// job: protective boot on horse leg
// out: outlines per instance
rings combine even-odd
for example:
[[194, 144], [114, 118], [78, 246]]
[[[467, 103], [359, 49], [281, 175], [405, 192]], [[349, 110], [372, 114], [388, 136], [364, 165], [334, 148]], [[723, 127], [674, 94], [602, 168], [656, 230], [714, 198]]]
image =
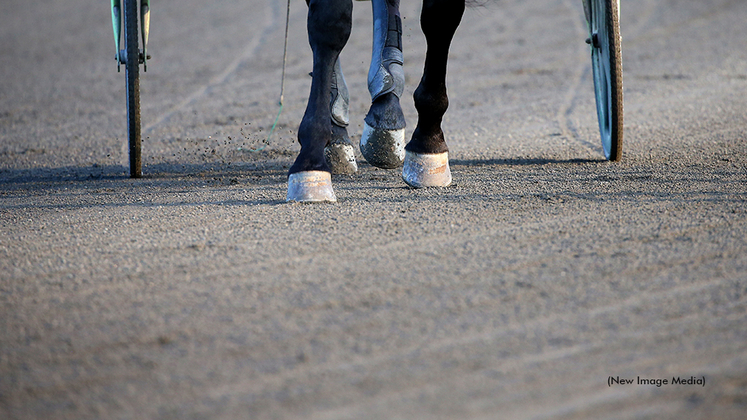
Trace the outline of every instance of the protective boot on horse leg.
[[395, 168], [401, 166], [404, 158], [405, 130], [405, 119], [399, 102], [404, 89], [404, 81], [402, 42], [402, 26], [399, 11], [399, 0], [372, 0], [374, 26], [372, 60], [368, 75], [368, 88], [371, 95], [372, 104], [366, 117], [360, 144], [361, 153], [370, 164], [383, 168]]
[[418, 115], [418, 122], [411, 140], [405, 148], [406, 152], [403, 168], [403, 180], [409, 185], [415, 187], [445, 187], [451, 183], [451, 175], [448, 162], [448, 149], [441, 126], [442, 119], [448, 107], [448, 101], [446, 85], [446, 75], [449, 47], [464, 12], [465, 0], [424, 0], [421, 16], [421, 26], [427, 42], [427, 49], [424, 70], [420, 83], [413, 96]]
[[342, 71], [339, 58], [338, 57], [333, 68], [332, 81], [330, 92], [330, 100], [332, 137], [330, 142], [325, 148], [325, 159], [333, 174], [353, 174], [357, 172], [357, 165], [355, 157], [355, 151], [347, 131], [347, 127], [349, 124], [349, 94]]
[[336, 198], [331, 185], [330, 169], [325, 160], [325, 148], [332, 140], [331, 103], [331, 90], [335, 64], [341, 51], [349, 39], [352, 25], [352, 0], [310, 0], [307, 22], [308, 36], [313, 55], [313, 67], [311, 89], [306, 109], [298, 131], [298, 139], [302, 149], [289, 171], [287, 201], [315, 202], [322, 201], [335, 202]]

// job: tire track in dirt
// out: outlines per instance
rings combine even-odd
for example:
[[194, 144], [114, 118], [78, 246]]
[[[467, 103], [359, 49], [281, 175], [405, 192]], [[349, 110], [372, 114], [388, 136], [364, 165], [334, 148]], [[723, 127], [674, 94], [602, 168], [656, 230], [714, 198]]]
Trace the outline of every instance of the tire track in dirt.
[[[578, 97], [581, 84], [587, 81], [590, 71], [588, 48], [585, 43], [579, 43], [581, 46], [577, 49], [578, 59], [578, 63], [574, 70], [572, 78], [572, 82], [565, 94], [556, 115], [556, 119], [561, 133], [565, 138], [575, 141], [594, 153], [598, 153], [601, 146], [582, 138], [575, 127], [571, 118], [575, 108], [575, 103]], [[565, 0], [564, 5], [568, 8], [571, 15], [577, 17], [573, 21], [579, 41], [587, 38], [588, 34], [584, 23], [585, 19], [582, 8], [576, 7], [581, 2], [577, 0]]]
[[[661, 310], [658, 318], [673, 317], [673, 321], [663, 321], [654, 328], [653, 336], [671, 334], [675, 328], [686, 327], [696, 318], [701, 322], [720, 321], [722, 316], [707, 309], [681, 317], [679, 308], [671, 305], [671, 301], [708, 301], [710, 295], [730, 289], [732, 282], [739, 281], [737, 276], [678, 286], [659, 292], [634, 296], [618, 304], [597, 306], [578, 313], [554, 314], [525, 322], [511, 324], [482, 333], [465, 335], [454, 338], [433, 339], [427, 335], [422, 341], [407, 347], [373, 357], [363, 357], [344, 363], [339, 362], [297, 367], [280, 374], [263, 376], [264, 389], [255, 391], [265, 396], [281, 394], [284, 386], [303, 377], [312, 382], [334, 384], [339, 388], [345, 387], [345, 381], [336, 380], [339, 375], [351, 382], [364, 381], [367, 375], [394, 375], [381, 378], [389, 384], [386, 394], [376, 394], [375, 406], [388, 406], [404, 399], [417, 399], [418, 395], [432, 395], [444, 386], [431, 378], [439, 369], [423, 369], [415, 379], [403, 371], [417, 359], [424, 365], [441, 363], [459, 349], [468, 349], [463, 357], [500, 347], [506, 352], [511, 353], [510, 346], [516, 345], [516, 340], [542, 340], [547, 337], [563, 337], [583, 330], [584, 325], [607, 322], [654, 308]], [[591, 328], [580, 336], [574, 336], [574, 341], [581, 343], [566, 347], [562, 344], [545, 343], [545, 348], [527, 354], [517, 347], [513, 353], [499, 358], [498, 363], [482, 366], [479, 373], [453, 376], [458, 378], [458, 388], [463, 389], [470, 383], [477, 383], [485, 370], [518, 373], [533, 371], [532, 366], [548, 364], [570, 358], [581, 359], [597, 356], [611, 346], [624, 342], [628, 347], [635, 347], [635, 342], [650, 340], [651, 334], [640, 334], [633, 325], [623, 331], [615, 334], [615, 340], [592, 344], [599, 329]], [[628, 393], [609, 395], [606, 388], [594, 383], [605, 378], [589, 378], [587, 384], [600, 397], [582, 398], [584, 405], [606, 404], [613, 400], [630, 398]], [[248, 380], [213, 388], [211, 394], [223, 396], [247, 393], [257, 381]], [[352, 413], [368, 411], [369, 401], [358, 404], [352, 404], [337, 412], [316, 413], [324, 418], [345, 418]], [[670, 353], [644, 360], [646, 366], [670, 359]], [[743, 297], [722, 310], [742, 308], [746, 305]], [[640, 323], [651, 317], [640, 316], [633, 322]], [[350, 390], [339, 389], [340, 394], [351, 393]], [[559, 409], [552, 409], [553, 414], [558, 414]], [[455, 367], [458, 371], [464, 367]]]
[[709, 20], [728, 12], [735, 7], [745, 3], [741, 0], [727, 0], [719, 6], [708, 11], [692, 17], [684, 21], [676, 22], [666, 26], [657, 26], [644, 32], [641, 31], [650, 24], [657, 6], [649, 0], [645, 3], [643, 11], [644, 18], [640, 19], [636, 25], [632, 29], [624, 28], [630, 34], [627, 38], [623, 37], [623, 54], [626, 45], [631, 46], [638, 45], [652, 40], [652, 39], [671, 36], [678, 30], [699, 21]]
[[[212, 244], [206, 252], [220, 260], [222, 254], [245, 253], [252, 257], [238, 266], [225, 264], [223, 269], [211, 270], [210, 276], [218, 281], [236, 274], [236, 270], [251, 268], [252, 271], [283, 272], [289, 267], [301, 266], [311, 261], [324, 265], [328, 264], [334, 267], [334, 262], [340, 259], [348, 261], [359, 261], [367, 258], [373, 249], [379, 255], [403, 255], [408, 250], [423, 248], [423, 244], [435, 244], [431, 248], [438, 250], [443, 247], [461, 249], [466, 243], [494, 243], [495, 237], [522, 238], [518, 243], [530, 246], [542, 246], [565, 227], [586, 224], [589, 229], [603, 221], [593, 221], [590, 227], [587, 212], [581, 211], [577, 214], [560, 218], [554, 217], [543, 220], [527, 221], [520, 225], [498, 225], [486, 230], [479, 225], [469, 225], [457, 232], [448, 230], [413, 239], [401, 239], [383, 238], [374, 241], [368, 240], [342, 252], [333, 248], [323, 252], [311, 247], [312, 252], [289, 256], [270, 255], [262, 251], [256, 255], [248, 245], [221, 245], [235, 240], [235, 230], [241, 226], [233, 225], [221, 227], [221, 236], [211, 240]], [[477, 265], [473, 270], [462, 270], [462, 276], [480, 273], [493, 276], [551, 262], [568, 256], [549, 251], [515, 260], [512, 264], [499, 264], [486, 271], [484, 266]], [[730, 221], [724, 217], [715, 221], [689, 226], [675, 226], [665, 230], [655, 227], [657, 241], [672, 240], [684, 236], [693, 237], [702, 232], [719, 229], [729, 229]], [[147, 255], [163, 255], [164, 268], [171, 269], [173, 265], [165, 264], [170, 258], [177, 258], [186, 250], [184, 246], [146, 248], [134, 250], [134, 254], [123, 254], [123, 263], [139, 253]], [[604, 251], [609, 255], [624, 253], [625, 249], [633, 247], [629, 241], [625, 243], [618, 243]], [[264, 243], [268, 241], [283, 242], [292, 241], [293, 231], [274, 239], [264, 238], [254, 238]], [[631, 275], [641, 276], [647, 267], [627, 267]], [[118, 283], [99, 285], [104, 291], [126, 286]], [[640, 211], [647, 209], [658, 210], [658, 203], [640, 205]], [[55, 254], [61, 251], [63, 246], [58, 244], [49, 250]], [[50, 278], [64, 275], [65, 271], [50, 273]], [[648, 240], [646, 236], [631, 240], [638, 243]], [[112, 244], [115, 253], [121, 251], [116, 244]], [[671, 264], [686, 263], [686, 259], [676, 261]], [[109, 226], [113, 232], [120, 227]], [[504, 249], [511, 246], [499, 243]], [[186, 224], [178, 229], [189, 229]], [[593, 234], [589, 239], [590, 244], [594, 239]], [[617, 217], [611, 212], [608, 217]], [[621, 215], [623, 219], [631, 216]], [[95, 273], [96, 267], [90, 267]]]
[[144, 127], [142, 131], [144, 136], [151, 133], [153, 129], [167, 121], [172, 116], [202, 97], [209, 93], [212, 88], [221, 85], [245, 63], [254, 57], [259, 49], [263, 47], [266, 43], [267, 38], [274, 32], [283, 29], [279, 26], [284, 23], [284, 19], [281, 19], [281, 2], [267, 0], [265, 3], [265, 25], [255, 36], [248, 40], [246, 48], [218, 74], [173, 106], [166, 112], [158, 116], [155, 120]]
[[623, 10], [622, 1], [620, 6], [621, 20], [620, 24], [621, 26], [621, 34], [623, 50], [624, 55], [624, 48], [626, 45], [626, 35], [631, 37], [636, 34], [640, 34], [644, 28], [652, 22], [654, 12], [657, 7], [657, 2], [653, 0], [644, 0], [642, 7], [637, 7], [635, 10], [635, 20], [632, 24], [632, 26], [628, 26], [623, 19]]
[[[579, 49], [578, 66], [574, 69], [573, 82], [567, 91], [556, 115], [556, 120], [563, 136], [568, 139], [574, 140], [594, 153], [599, 153], [601, 146], [598, 141], [585, 140], [580, 134], [573, 121], [572, 117], [576, 107], [576, 103], [579, 98], [579, 93], [583, 89], [581, 84], [586, 84], [593, 89], [593, 84], [588, 84], [591, 77], [592, 72], [588, 47], [584, 46]], [[623, 49], [623, 57], [626, 44], [626, 33], [636, 34], [649, 23], [656, 7], [652, 0], [647, 0], [641, 10], [635, 25], [629, 29], [621, 21], [621, 33]], [[579, 1], [573, 0], [566, 0], [564, 3], [571, 13], [580, 16], [574, 22], [579, 39], [584, 39], [588, 37], [583, 8], [576, 7]]]

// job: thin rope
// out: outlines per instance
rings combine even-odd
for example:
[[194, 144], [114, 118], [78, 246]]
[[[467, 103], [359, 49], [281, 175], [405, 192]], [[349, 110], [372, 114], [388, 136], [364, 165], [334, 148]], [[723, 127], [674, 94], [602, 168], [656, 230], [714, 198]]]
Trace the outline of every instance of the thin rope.
[[269, 145], [271, 138], [283, 109], [284, 97], [284, 83], [286, 70], [287, 56], [288, 33], [289, 27], [290, 5], [290, 0], [288, 0], [287, 3], [286, 20], [285, 31], [284, 46], [282, 70], [279, 103], [279, 111], [269, 133], [264, 145], [260, 148], [256, 149], [251, 149], [251, 151], [256, 152], [261, 151]]
[[282, 109], [284, 93], [284, 82], [286, 69], [287, 55], [288, 33], [289, 27], [290, 5], [290, 0], [287, 1], [286, 23], [284, 45], [283, 62], [281, 80], [281, 87], [280, 98], [279, 103]]

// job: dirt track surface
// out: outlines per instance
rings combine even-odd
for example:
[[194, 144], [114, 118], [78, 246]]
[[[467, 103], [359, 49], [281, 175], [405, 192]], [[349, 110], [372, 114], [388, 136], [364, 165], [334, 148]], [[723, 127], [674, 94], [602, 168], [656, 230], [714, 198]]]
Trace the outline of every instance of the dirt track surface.
[[[286, 172], [298, 148], [294, 139], [310, 84], [311, 57], [305, 34], [305, 5], [293, 0], [285, 104], [277, 132], [260, 152], [277, 112], [284, 27], [284, 2], [275, 0], [156, 0], [153, 5], [150, 66], [143, 78], [144, 179], [126, 179], [124, 73], [117, 73], [107, 3], [79, 0], [5, 1], [0, 11], [0, 419], [744, 419], [747, 402], [747, 1], [624, 0], [622, 7], [626, 108], [624, 161], [605, 163], [599, 144], [580, 0], [502, 0], [467, 12], [452, 49], [449, 78], [451, 106], [444, 123], [451, 152], [454, 186], [439, 190], [406, 189], [397, 172], [374, 169], [363, 161], [359, 175], [334, 177], [337, 205], [292, 205], [284, 203]], [[368, 101], [366, 78], [371, 36], [370, 4], [356, 2], [353, 34], [342, 58], [352, 97], [350, 135], [359, 140]], [[412, 130], [416, 121], [411, 95], [419, 78], [425, 44], [418, 25], [418, 3], [403, 2], [407, 88], [403, 105]], [[611, 385], [609, 379], [705, 379], [705, 385]]]

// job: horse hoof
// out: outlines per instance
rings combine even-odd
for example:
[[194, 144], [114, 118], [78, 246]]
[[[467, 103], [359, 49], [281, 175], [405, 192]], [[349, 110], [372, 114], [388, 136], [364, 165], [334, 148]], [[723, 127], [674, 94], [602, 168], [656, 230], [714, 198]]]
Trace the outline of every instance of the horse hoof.
[[405, 130], [401, 129], [389, 130], [372, 128], [365, 122], [360, 144], [360, 149], [363, 156], [371, 165], [386, 169], [391, 169], [396, 168], [402, 165], [405, 155], [404, 144], [405, 146]]
[[326, 162], [334, 174], [355, 174], [357, 171], [357, 166], [354, 149], [351, 144], [339, 143], [333, 143], [325, 147], [325, 158]]
[[287, 202], [336, 202], [337, 200], [332, 188], [331, 179], [331, 173], [324, 171], [306, 171], [295, 173], [289, 175], [288, 182]]
[[445, 187], [451, 184], [452, 179], [448, 161], [448, 152], [436, 154], [420, 154], [407, 151], [404, 159], [403, 172], [402, 176], [405, 183], [414, 188], [433, 187]]

